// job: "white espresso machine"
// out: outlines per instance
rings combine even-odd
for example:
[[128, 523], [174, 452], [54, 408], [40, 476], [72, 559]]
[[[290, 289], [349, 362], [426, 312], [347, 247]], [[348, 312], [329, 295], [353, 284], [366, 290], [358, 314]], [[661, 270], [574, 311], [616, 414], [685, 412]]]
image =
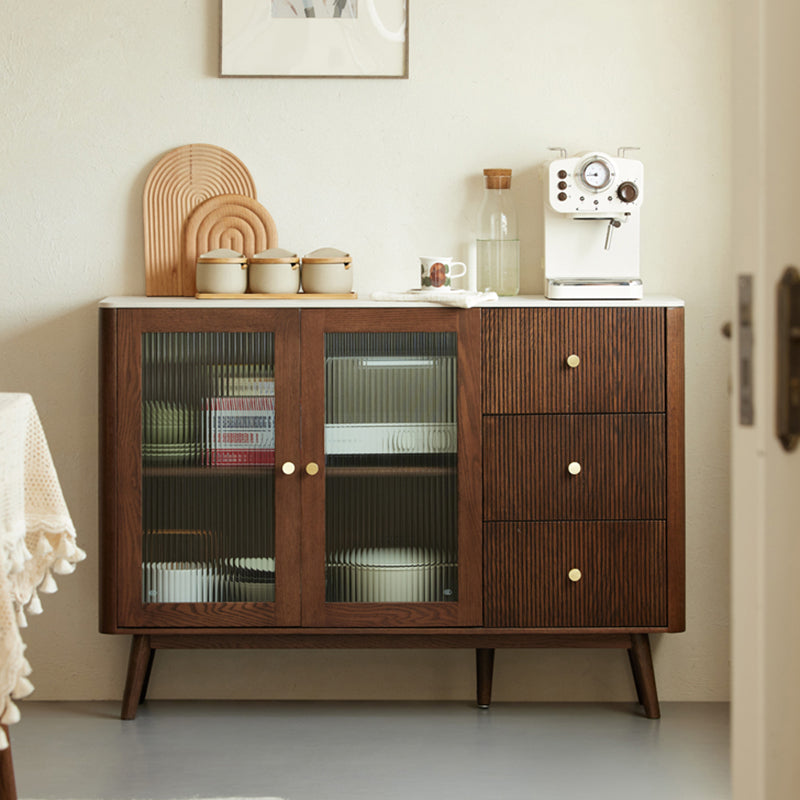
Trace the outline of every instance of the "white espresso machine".
[[644, 293], [639, 269], [640, 211], [643, 194], [643, 163], [625, 156], [625, 151], [633, 148], [620, 148], [616, 157], [594, 151], [568, 157], [565, 149], [555, 148], [561, 156], [544, 164], [545, 296], [554, 299], [640, 299]]

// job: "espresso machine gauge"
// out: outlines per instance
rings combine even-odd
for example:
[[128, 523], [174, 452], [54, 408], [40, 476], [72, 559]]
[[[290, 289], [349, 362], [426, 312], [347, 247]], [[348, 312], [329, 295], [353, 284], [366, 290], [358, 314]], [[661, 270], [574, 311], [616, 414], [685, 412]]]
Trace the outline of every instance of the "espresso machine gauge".
[[643, 196], [643, 166], [641, 162], [624, 156], [625, 147], [615, 157], [595, 150], [570, 157], [560, 147], [560, 157], [547, 162], [544, 168], [545, 296], [555, 299], [639, 299], [644, 295], [639, 269], [639, 217]]
[[578, 178], [582, 185], [590, 192], [602, 192], [613, 184], [615, 174], [613, 166], [607, 158], [598, 154], [595, 154], [582, 163], [578, 170]]

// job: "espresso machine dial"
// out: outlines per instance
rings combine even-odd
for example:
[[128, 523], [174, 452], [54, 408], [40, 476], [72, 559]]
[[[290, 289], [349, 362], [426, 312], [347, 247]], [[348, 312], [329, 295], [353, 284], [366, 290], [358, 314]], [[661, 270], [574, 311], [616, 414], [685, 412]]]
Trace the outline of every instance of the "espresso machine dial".
[[617, 197], [625, 203], [632, 203], [638, 198], [639, 192], [637, 185], [631, 181], [624, 181], [617, 187]]

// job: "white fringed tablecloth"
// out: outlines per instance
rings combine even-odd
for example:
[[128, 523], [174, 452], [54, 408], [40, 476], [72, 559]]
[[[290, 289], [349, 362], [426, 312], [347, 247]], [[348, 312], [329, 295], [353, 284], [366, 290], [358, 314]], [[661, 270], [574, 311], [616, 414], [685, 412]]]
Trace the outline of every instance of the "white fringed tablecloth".
[[[24, 655], [25, 648], [20, 630], [27, 626], [26, 613], [38, 614], [43, 611], [39, 593], [51, 593], [57, 590], [53, 574], [70, 574], [86, 555], [76, 544], [75, 530], [66, 505], [46, 439], [32, 397], [23, 393], [0, 393], [0, 723], [9, 725], [19, 721], [19, 710], [13, 701], [29, 694], [34, 689], [28, 678], [31, 668]], [[8, 746], [5, 735], [0, 728], [0, 750]]]

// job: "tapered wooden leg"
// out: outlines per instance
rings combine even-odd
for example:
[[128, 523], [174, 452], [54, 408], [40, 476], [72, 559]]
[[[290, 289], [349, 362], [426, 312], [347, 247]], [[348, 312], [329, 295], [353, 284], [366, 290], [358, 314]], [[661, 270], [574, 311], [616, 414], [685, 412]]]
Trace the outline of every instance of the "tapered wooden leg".
[[142, 686], [139, 698], [139, 705], [145, 702], [147, 690], [148, 689], [155, 653], [155, 649], [151, 647], [150, 651], [148, 661]]
[[639, 701], [644, 708], [645, 716], [652, 719], [660, 719], [660, 710], [654, 673], [649, 638], [647, 634], [632, 634], [629, 655], [635, 684]]
[[477, 702], [479, 708], [489, 708], [491, 701], [495, 649], [491, 648], [477, 648], [476, 653]]
[[628, 648], [627, 653], [634, 682], [638, 703], [643, 705], [643, 699], [640, 686], [640, 680], [637, 674], [637, 665], [631, 648]]
[[146, 683], [152, 663], [153, 650], [150, 645], [150, 637], [146, 635], [134, 635], [132, 639], [125, 687], [122, 704], [121, 719], [128, 720], [135, 718], [138, 704], [142, 701], [146, 690]]
[[9, 742], [9, 746], [4, 750], [0, 750], [0, 797], [3, 800], [17, 800], [17, 796], [11, 749], [10, 738], [7, 726], [2, 726], [3, 729]]

